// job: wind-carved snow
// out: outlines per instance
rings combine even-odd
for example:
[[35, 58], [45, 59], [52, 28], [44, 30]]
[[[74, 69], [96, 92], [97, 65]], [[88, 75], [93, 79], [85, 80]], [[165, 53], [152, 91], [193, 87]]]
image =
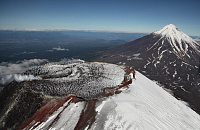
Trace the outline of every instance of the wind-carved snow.
[[172, 24], [166, 26], [160, 30], [153, 33], [153, 34], [158, 35], [162, 36], [161, 37], [150, 49], [157, 44], [160, 40], [164, 38], [165, 39], [169, 42], [174, 52], [178, 57], [182, 57], [187, 56], [189, 59], [190, 57], [189, 53], [188, 55], [188, 50], [189, 46], [193, 48], [199, 55], [200, 51], [200, 46], [197, 42], [187, 35], [181, 31]]
[[136, 71], [136, 80], [133, 80], [133, 83], [129, 87], [129, 88], [125, 90], [121, 93], [108, 98], [103, 100], [102, 103], [98, 104], [96, 110], [98, 113], [96, 117], [96, 120], [91, 129], [117, 129], [117, 130], [121, 129], [125, 130], [126, 129], [136, 130], [134, 129], [151, 130], [159, 129], [162, 130], [195, 130], [200, 129], [200, 116], [187, 106], [183, 103], [175, 98], [164, 90], [164, 89], [160, 87], [154, 82], [144, 76], [140, 73]]

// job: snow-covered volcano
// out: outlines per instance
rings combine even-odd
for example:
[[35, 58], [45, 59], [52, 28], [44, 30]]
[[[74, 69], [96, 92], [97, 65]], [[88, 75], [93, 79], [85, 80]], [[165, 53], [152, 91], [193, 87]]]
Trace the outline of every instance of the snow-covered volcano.
[[190, 58], [191, 49], [189, 49], [189, 47], [193, 47], [191, 48], [198, 54], [200, 53], [199, 44], [190, 37], [181, 31], [172, 24], [166, 26], [160, 30], [153, 33], [155, 35], [157, 35], [161, 37], [154, 45], [149, 48], [150, 49], [152, 48], [161, 42], [160, 48], [158, 49], [161, 49], [162, 45], [166, 43], [164, 42], [168, 42], [173, 50], [173, 51], [177, 56], [182, 57], [186, 56]]
[[[90, 115], [97, 115], [93, 118], [93, 122], [83, 127], [80, 127], [80, 124], [86, 120], [86, 122], [91, 122], [91, 120], [87, 120], [87, 114], [89, 104], [85, 101], [74, 102], [74, 96], [64, 102], [63, 105], [54, 110], [51, 114], [46, 116], [42, 121], [37, 119], [41, 119], [42, 111], [44, 112], [49, 110], [48, 105], [39, 110], [33, 117], [30, 121], [23, 126], [24, 129], [67, 129], [71, 130], [75, 129], [102, 130], [124, 130], [129, 129], [134, 130], [138, 129], [147, 130], [151, 130], [158, 129], [167, 130], [171, 129], [178, 130], [178, 129], [185, 130], [195, 130], [200, 129], [200, 116], [187, 106], [183, 102], [176, 99], [163, 89], [154, 82], [147, 78], [139, 72], [136, 72], [136, 78], [129, 87], [121, 89], [122, 93], [114, 95], [110, 97], [101, 99], [99, 101], [95, 101], [96, 104], [95, 107], [91, 106], [94, 109], [90, 109]], [[56, 108], [53, 105], [52, 109]], [[85, 118], [82, 117], [86, 114]]]
[[30, 69], [22, 74], [32, 74], [39, 77], [36, 79], [20, 82], [16, 82], [14, 81], [7, 85], [0, 93], [0, 129], [21, 129], [25, 130], [34, 129], [38, 130], [43, 129], [65, 129], [74, 130], [86, 129], [90, 130], [115, 129], [142, 129], [146, 130], [153, 129], [200, 129], [200, 116], [190, 108], [180, 101], [175, 98], [158, 85], [137, 71], [135, 72], [132, 68], [120, 66], [113, 64], [104, 63], [72, 62], [62, 62], [58, 63], [50, 63]]
[[[48, 111], [46, 110], [39, 114], [38, 119], [42, 118], [47, 117], [64, 103], [71, 97], [74, 98], [73, 102], [85, 101], [85, 103], [79, 103], [86, 106], [83, 109], [87, 110], [86, 107], [91, 107], [92, 102], [90, 103], [91, 100], [94, 101], [100, 98], [108, 96], [113, 94], [118, 91], [114, 90], [125, 83], [126, 74], [125, 70], [119, 66], [114, 64], [102, 63], [87, 62], [81, 61], [64, 61], [62, 62], [58, 62], [50, 63], [32, 68], [19, 75], [25, 77], [32, 74], [33, 78], [26, 78], [17, 82], [15, 81], [10, 83], [1, 91], [0, 96], [0, 129], [15, 129], [32, 116], [39, 109], [44, 105], [50, 110]], [[77, 108], [72, 112], [79, 114], [82, 112]], [[80, 118], [76, 118], [77, 122]]]
[[146, 76], [153, 80], [158, 81], [166, 87], [170, 89], [175, 93], [176, 97], [181, 98], [186, 101], [189, 102], [192, 107], [200, 113], [200, 105], [198, 100], [200, 97], [200, 82], [199, 75], [200, 45], [186, 34], [181, 31], [176, 27], [172, 24], [170, 24], [161, 29], [141, 38], [134, 41], [129, 42], [106, 51], [101, 55], [104, 55], [97, 60], [107, 62], [118, 64], [125, 64], [134, 68], [142, 73]]
[[[156, 53], [161, 54], [162, 52], [162, 50], [167, 50], [166, 51], [162, 53], [166, 53], [167, 52], [175, 54], [179, 58], [184, 58], [182, 59], [189, 58], [193, 58], [193, 55], [200, 55], [200, 45], [194, 40], [189, 36], [183, 32], [178, 29], [177, 27], [172, 24], [168, 25], [167, 25], [161, 29], [152, 33], [148, 35], [133, 41], [127, 43], [110, 50], [110, 52], [115, 53], [130, 54], [130, 56], [128, 57], [134, 56], [129, 53], [144, 53], [147, 51], [150, 51], [151, 53]], [[153, 52], [152, 52], [149, 50], [153, 50]]]

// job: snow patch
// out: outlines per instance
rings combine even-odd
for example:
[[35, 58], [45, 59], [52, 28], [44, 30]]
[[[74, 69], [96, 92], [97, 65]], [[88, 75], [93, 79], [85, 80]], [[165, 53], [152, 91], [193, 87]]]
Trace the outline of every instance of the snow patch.
[[187, 91], [183, 86], [179, 86], [182, 90], [188, 93], [191, 93]]
[[190, 75], [188, 73], [187, 75], [187, 79], [189, 82], [190, 78]]
[[138, 54], [134, 54], [131, 56], [126, 56], [127, 58], [127, 60], [144, 60], [138, 56], [140, 56], [140, 53], [136, 53]]
[[154, 65], [155, 68], [157, 68], [157, 64], [161, 63], [159, 62], [161, 61], [157, 61]]
[[183, 61], [182, 62], [181, 66], [183, 66], [183, 64], [184, 64], [193, 68], [195, 66], [190, 65], [190, 64]]
[[169, 68], [166, 68], [166, 73], [169, 74], [171, 73], [169, 71], [168, 72]]
[[168, 51], [168, 49], [163, 51], [162, 51], [159, 56], [159, 58], [158, 56], [159, 60], [161, 60], [163, 56], [164, 53]]
[[173, 75], [173, 77], [174, 79], [177, 74], [177, 72], [176, 69]]
[[146, 65], [144, 65], [144, 69], [145, 68], [152, 62], [149, 61], [148, 60]]
[[134, 57], [136, 57], [140, 56], [140, 53], [136, 53], [138, 54], [133, 54]]

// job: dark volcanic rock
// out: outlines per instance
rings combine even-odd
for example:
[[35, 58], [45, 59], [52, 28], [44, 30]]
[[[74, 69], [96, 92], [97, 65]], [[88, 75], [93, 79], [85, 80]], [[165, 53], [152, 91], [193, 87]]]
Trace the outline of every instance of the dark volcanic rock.
[[48, 100], [48, 99], [43, 97], [45, 96], [41, 93], [34, 93], [27, 89], [28, 86], [27, 86], [26, 82], [19, 83], [15, 82], [13, 82], [11, 83], [1, 91], [0, 96], [0, 118], [0, 129], [14, 129], [21, 125], [24, 121], [32, 116], [41, 106], [45, 104]]

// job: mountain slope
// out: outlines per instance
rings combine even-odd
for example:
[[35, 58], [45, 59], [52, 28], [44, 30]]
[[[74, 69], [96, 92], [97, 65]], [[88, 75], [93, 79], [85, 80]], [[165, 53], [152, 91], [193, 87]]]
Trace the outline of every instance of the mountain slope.
[[[56, 109], [50, 115], [46, 113], [46, 118], [43, 120], [38, 120], [38, 118], [41, 118], [41, 109], [39, 110], [39, 114], [36, 113], [35, 117], [25, 126], [22, 128], [28, 129], [32, 128], [33, 129], [86, 129], [96, 130], [105, 129], [142, 129], [146, 130], [153, 129], [161, 129], [165, 130], [172, 129], [200, 129], [200, 116], [182, 102], [176, 99], [167, 92], [160, 87], [154, 82], [149, 79], [138, 72], [136, 72], [136, 80], [133, 80], [132, 84], [128, 87], [121, 89], [122, 93], [111, 96], [107, 98], [103, 98], [93, 102], [96, 103], [96, 107], [91, 109], [87, 109], [91, 104], [86, 105], [88, 101], [79, 101], [74, 97], [67, 97], [69, 98], [63, 105]], [[79, 127], [81, 121], [82, 115], [86, 115], [85, 116], [82, 121], [89, 122], [88, 124], [83, 127]], [[94, 119], [86, 118], [89, 112], [91, 116], [92, 115], [96, 115]], [[46, 108], [41, 108], [45, 112], [49, 109], [48, 105]]]
[[138, 50], [137, 51], [139, 52], [146, 51], [152, 50], [150, 49], [155, 49], [156, 46], [158, 46], [168, 47], [169, 51], [171, 51], [179, 57], [189, 56], [190, 55], [186, 53], [191, 53], [191, 51], [195, 51], [192, 53], [200, 55], [199, 54], [200, 52], [200, 47], [198, 43], [186, 34], [185, 33], [181, 31], [172, 24], [168, 25], [159, 30], [148, 35], [131, 42], [124, 44], [115, 48], [116, 49], [115, 52], [121, 53], [125, 53]]
[[131, 66], [145, 75], [151, 79], [159, 82], [169, 89], [171, 89], [178, 98], [181, 98], [189, 103], [193, 109], [200, 113], [200, 105], [198, 100], [200, 97], [199, 70], [200, 48], [199, 44], [187, 35], [174, 26], [175, 25], [170, 24], [159, 30], [141, 38], [131, 42], [116, 47], [104, 52], [101, 57], [97, 60], [107, 62], [118, 64], [125, 64]]
[[[66, 61], [62, 62], [50, 63], [32, 68], [21, 74], [20, 77], [33, 77], [29, 80], [25, 78], [19, 82], [14, 81], [7, 85], [0, 93], [0, 129], [15, 129], [21, 125], [32, 116], [42, 107], [47, 103], [53, 99], [54, 99], [47, 108], [52, 108], [50, 114], [54, 110], [58, 108], [62, 105], [67, 97], [71, 95], [77, 100], [73, 101], [85, 100], [89, 102], [89, 100], [93, 100], [107, 96], [111, 90], [116, 88], [124, 82], [125, 72], [120, 66], [112, 64], [102, 63], [96, 63], [80, 61]], [[38, 119], [43, 118], [40, 114]], [[48, 112], [46, 116], [44, 113], [44, 117], [48, 116]], [[91, 103], [83, 103], [86, 105]]]
[[98, 105], [96, 109], [98, 112], [96, 120], [93, 125], [92, 129], [145, 129], [143, 130], [156, 129], [168, 130], [171, 129], [200, 129], [200, 116], [180, 101], [179, 101], [172, 96], [160, 87], [154, 82], [149, 79], [140, 73], [136, 71], [136, 80], [133, 80], [133, 82], [128, 89], [125, 89], [122, 94], [112, 96], [107, 99], [103, 100]]
[[[48, 64], [32, 68], [24, 73], [22, 74], [30, 74], [34, 76], [33, 80], [24, 81], [19, 83], [14, 81], [7, 85], [0, 93], [0, 129], [21, 129], [25, 130], [32, 129], [73, 129], [77, 130], [84, 129], [150, 129], [200, 129], [200, 116], [182, 102], [177, 100], [162, 88], [152, 81], [137, 71], [135, 76], [135, 71], [129, 67], [121, 67], [113, 64], [103, 63], [91, 63], [80, 61], [74, 61], [72, 62], [48, 63]], [[93, 80], [89, 80], [92, 76]]]

